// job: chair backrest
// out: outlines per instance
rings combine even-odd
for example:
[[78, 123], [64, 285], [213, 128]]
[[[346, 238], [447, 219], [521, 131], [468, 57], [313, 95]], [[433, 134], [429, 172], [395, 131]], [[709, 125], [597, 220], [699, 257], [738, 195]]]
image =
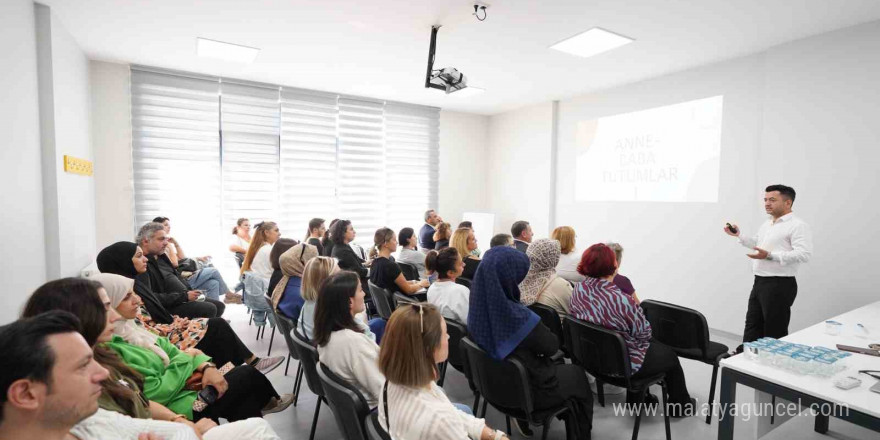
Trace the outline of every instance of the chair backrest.
[[295, 328], [293, 341], [296, 345], [300, 362], [304, 369], [304, 373], [310, 390], [316, 395], [320, 397], [325, 396], [321, 381], [317, 372], [317, 365], [319, 358], [317, 349]]
[[395, 308], [391, 293], [386, 289], [376, 286], [372, 281], [368, 281], [369, 292], [375, 306], [380, 317], [386, 320], [389, 319]]
[[641, 306], [652, 329], [652, 337], [674, 349], [698, 349], [706, 357], [709, 342], [709, 333], [707, 321], [704, 315], [696, 310], [664, 302], [651, 300], [641, 301]]
[[275, 314], [276, 325], [277, 325], [279, 331], [282, 335], [288, 348], [290, 356], [294, 359], [299, 360], [299, 353], [297, 349], [293, 334], [292, 335], [293, 330], [296, 326], [296, 323], [288, 317], [282, 312], [279, 312]]
[[398, 292], [393, 293], [393, 297], [395, 304], [395, 309], [402, 304], [412, 303], [413, 304], [418, 302], [417, 298], [413, 296], [408, 295]]
[[404, 276], [406, 280], [418, 280], [420, 279], [418, 270], [415, 266], [409, 263], [402, 262], [400, 261], [396, 261], [397, 264]]
[[364, 424], [365, 417], [370, 413], [370, 408], [362, 394], [352, 385], [340, 378], [325, 365], [321, 364], [318, 372], [326, 398], [331, 408], [338, 425], [346, 440], [366, 440], [367, 436]]
[[622, 336], [617, 332], [567, 315], [563, 322], [563, 327], [566, 334], [566, 343], [574, 360], [594, 376], [618, 378], [624, 380], [628, 387], [631, 374], [631, 365], [627, 347]]
[[460, 344], [462, 339], [467, 336], [467, 329], [465, 325], [453, 319], [445, 318], [447, 326], [447, 332], [449, 337], [448, 342], [448, 363], [460, 371], [465, 371], [464, 368], [465, 360], [463, 356]]
[[378, 415], [378, 411], [373, 411], [364, 418], [364, 425], [366, 429], [368, 440], [391, 440], [391, 438], [387, 432], [382, 427], [379, 422]]
[[469, 289], [471, 288], [472, 280], [468, 278], [462, 277], [457, 277], [455, 281], [456, 283], [464, 286], [468, 288]]
[[491, 357], [471, 339], [464, 337], [460, 343], [462, 350], [466, 352], [466, 357], [474, 383], [481, 396], [498, 409], [506, 413], [515, 415], [519, 413], [522, 418], [527, 418], [534, 410], [528, 376], [524, 366], [516, 359], [512, 357], [502, 360], [496, 360]]
[[551, 332], [557, 336], [561, 348], [564, 347], [564, 337], [562, 325], [559, 314], [551, 307], [537, 302], [527, 307], [534, 312], [540, 317], [541, 321]]
[[235, 254], [234, 252], [234, 257], [239, 268], [241, 268], [243, 264], [245, 258], [245, 254], [236, 252]]

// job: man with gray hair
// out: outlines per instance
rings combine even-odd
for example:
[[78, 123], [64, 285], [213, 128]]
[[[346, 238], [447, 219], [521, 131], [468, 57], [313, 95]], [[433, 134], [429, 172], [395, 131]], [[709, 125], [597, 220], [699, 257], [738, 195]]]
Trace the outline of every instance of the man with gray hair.
[[175, 270], [165, 252], [168, 240], [164, 227], [161, 223], [150, 222], [141, 227], [136, 238], [136, 242], [148, 259], [147, 272], [138, 276], [147, 277], [152, 289], [167, 310], [172, 314], [188, 318], [212, 318], [221, 316], [225, 309], [223, 302], [200, 296], [201, 292], [192, 288]]
[[429, 209], [424, 214], [425, 223], [419, 231], [419, 245], [422, 252], [426, 253], [435, 248], [435, 242], [433, 238], [435, 232], [438, 225], [443, 222], [442, 218], [433, 209]]

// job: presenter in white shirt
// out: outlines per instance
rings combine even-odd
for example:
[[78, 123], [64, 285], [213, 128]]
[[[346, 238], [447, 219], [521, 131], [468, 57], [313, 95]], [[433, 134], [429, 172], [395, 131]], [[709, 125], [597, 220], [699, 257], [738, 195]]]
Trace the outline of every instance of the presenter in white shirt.
[[[759, 227], [757, 234], [748, 236], [742, 233], [736, 225], [723, 227], [726, 234], [739, 238], [739, 243], [755, 252], [746, 255], [753, 260], [754, 284], [749, 298], [743, 338], [743, 342], [750, 342], [763, 337], [781, 338], [787, 335], [791, 312], [791, 307], [797, 295], [797, 283], [795, 277], [800, 265], [809, 261], [813, 248], [811, 232], [809, 226], [791, 211], [796, 195], [794, 188], [782, 185], [772, 185], [767, 187], [764, 199], [765, 210], [771, 217]], [[741, 345], [737, 350], [741, 352]]]

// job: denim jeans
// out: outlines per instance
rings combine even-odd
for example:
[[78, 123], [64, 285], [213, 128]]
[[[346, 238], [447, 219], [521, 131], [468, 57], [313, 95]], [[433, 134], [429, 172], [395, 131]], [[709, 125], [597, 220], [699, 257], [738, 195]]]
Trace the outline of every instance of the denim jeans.
[[472, 410], [468, 405], [460, 403], [452, 403], [452, 405], [456, 407], [459, 410], [469, 415], [473, 415], [473, 411]]
[[226, 294], [229, 290], [220, 273], [216, 268], [210, 267], [206, 267], [194, 273], [188, 281], [191, 286], [194, 290], [205, 290], [206, 297], [215, 300], [219, 300], [221, 294]]

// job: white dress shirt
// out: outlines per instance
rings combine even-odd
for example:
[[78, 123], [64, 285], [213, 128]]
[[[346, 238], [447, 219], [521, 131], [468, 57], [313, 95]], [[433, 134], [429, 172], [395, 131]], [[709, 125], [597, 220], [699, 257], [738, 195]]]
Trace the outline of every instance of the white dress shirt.
[[582, 257], [582, 251], [576, 249], [566, 254], [562, 254], [556, 267], [557, 276], [564, 278], [563, 279], [577, 283], [584, 281], [585, 277], [578, 272], [577, 269]]
[[809, 226], [801, 219], [790, 213], [781, 217], [774, 223], [772, 217], [763, 223], [759, 229], [757, 234], [753, 236], [747, 236], [741, 232], [739, 242], [745, 247], [752, 249], [756, 246], [769, 252], [768, 259], [753, 261], [753, 271], [756, 276], [769, 277], [792, 277], [796, 276], [800, 264], [808, 262], [813, 250], [812, 236]]

